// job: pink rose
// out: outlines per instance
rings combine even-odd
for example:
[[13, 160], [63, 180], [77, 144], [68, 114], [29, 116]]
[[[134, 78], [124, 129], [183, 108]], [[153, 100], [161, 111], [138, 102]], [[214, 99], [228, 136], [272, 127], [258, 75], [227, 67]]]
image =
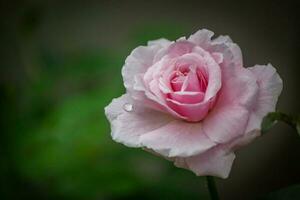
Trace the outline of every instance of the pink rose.
[[106, 115], [111, 124], [112, 136], [114, 140], [130, 147], [141, 147], [160, 155], [174, 162], [176, 166], [188, 169], [199, 175], [210, 175], [224, 178], [228, 177], [235, 156], [234, 151], [239, 147], [248, 143], [260, 134], [260, 126], [263, 118], [267, 113], [275, 110], [276, 103], [282, 89], [282, 81], [276, 71], [271, 64], [244, 68], [241, 51], [238, 45], [234, 43], [228, 36], [222, 36], [212, 39], [213, 32], [203, 29], [192, 35], [187, 39], [183, 37], [174, 42], [164, 39], [150, 41], [147, 46], [140, 46], [133, 50], [126, 60], [122, 70], [126, 94], [113, 100], [105, 109]]

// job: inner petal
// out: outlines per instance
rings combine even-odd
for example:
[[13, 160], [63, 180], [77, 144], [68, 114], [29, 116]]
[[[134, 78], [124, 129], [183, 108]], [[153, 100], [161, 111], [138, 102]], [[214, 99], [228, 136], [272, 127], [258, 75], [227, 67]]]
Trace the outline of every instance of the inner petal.
[[192, 69], [188, 72], [181, 89], [181, 91], [186, 91], [201, 92], [200, 84], [199, 81], [196, 71], [196, 69], [192, 68], [190, 68]]
[[181, 91], [182, 86], [186, 78], [186, 76], [180, 72], [177, 71], [173, 73], [176, 73], [173, 76], [175, 77], [171, 79], [171, 84], [173, 91]]
[[208, 76], [206, 72], [203, 68], [199, 68], [197, 71], [197, 75], [199, 82], [200, 91], [203, 92], [205, 92], [208, 84]]
[[170, 77], [170, 84], [174, 92], [181, 91], [201, 92], [205, 92], [208, 84], [208, 79], [207, 74], [204, 68], [202, 67], [197, 67], [194, 65], [188, 66], [184, 65], [186, 66], [182, 66], [178, 67], [175, 71], [174, 70]]
[[200, 92], [190, 92], [186, 91], [182, 92], [180, 91], [178, 92], [174, 92], [169, 94], [168, 96], [169, 98], [179, 102], [182, 103], [189, 104], [193, 104], [198, 103], [202, 101], [204, 97], [204, 93]]

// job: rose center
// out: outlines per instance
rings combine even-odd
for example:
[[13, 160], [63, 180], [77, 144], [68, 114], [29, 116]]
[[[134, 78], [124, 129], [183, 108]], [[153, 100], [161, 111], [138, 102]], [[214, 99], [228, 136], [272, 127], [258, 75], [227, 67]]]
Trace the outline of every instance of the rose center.
[[177, 92], [178, 91], [182, 91], [200, 92], [204, 93], [206, 90], [208, 82], [208, 79], [206, 71], [203, 68], [191, 66], [191, 67], [178, 68], [172, 73], [170, 82], [172, 87], [173, 91]]

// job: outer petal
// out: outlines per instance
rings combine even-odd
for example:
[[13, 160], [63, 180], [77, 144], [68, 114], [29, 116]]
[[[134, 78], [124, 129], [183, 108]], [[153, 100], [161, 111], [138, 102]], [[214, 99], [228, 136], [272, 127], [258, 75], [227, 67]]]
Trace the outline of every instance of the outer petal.
[[[201, 123], [193, 124], [179, 120], [175, 120], [172, 116], [150, 109], [146, 108], [130, 98], [129, 95], [126, 94], [114, 100], [105, 108], [105, 113], [111, 124], [112, 136], [115, 141], [119, 142], [131, 147], [145, 147], [154, 151], [164, 156], [170, 157], [179, 156], [188, 156], [195, 155], [213, 147], [216, 144], [210, 140], [204, 133], [201, 128]], [[124, 105], [129, 103], [133, 105], [133, 109], [130, 113], [124, 110]]]
[[182, 116], [186, 117], [189, 121], [193, 121], [196, 122], [202, 120], [207, 114], [213, 101], [214, 100], [211, 100], [194, 104], [191, 104], [181, 103], [173, 99], [171, 99], [167, 98], [167, 105], [175, 111]]
[[153, 45], [158, 45], [162, 47], [166, 47], [170, 45], [171, 43], [172, 42], [164, 38], [159, 38], [161, 39], [151, 40], [153, 41], [148, 41], [148, 46]]
[[194, 104], [202, 101], [204, 97], [204, 93], [200, 92], [190, 92], [186, 91], [182, 92], [178, 91], [180, 92], [173, 92], [169, 94], [170, 98], [175, 100], [175, 101], [187, 104]]
[[226, 143], [244, 134], [246, 128], [250, 113], [249, 111], [252, 105], [255, 103], [258, 90], [255, 77], [251, 72], [244, 68], [243, 68], [233, 66], [229, 68], [223, 69], [222, 74], [222, 86], [217, 102], [215, 106], [209, 114], [204, 120], [203, 125], [204, 130], [211, 139], [216, 142], [221, 143]]
[[232, 152], [228, 152], [223, 149], [222, 150], [222, 146], [218, 146], [218, 147], [212, 149], [205, 153], [190, 157], [186, 158], [176, 158], [175, 161], [175, 166], [180, 167], [188, 169], [194, 172], [196, 175], [201, 176], [209, 175], [223, 178], [227, 178], [230, 172], [233, 162], [235, 158], [235, 154]]
[[233, 43], [232, 39], [227, 35], [221, 35], [219, 36], [213, 40], [215, 44], [216, 43], [220, 44], [227, 43]]
[[211, 39], [211, 37], [215, 34], [211, 31], [206, 29], [203, 29], [199, 30], [195, 33], [191, 35], [188, 39], [188, 41], [189, 41], [201, 47], [201, 48], [208, 49], [210, 47]]
[[[112, 138], [116, 141], [124, 144], [131, 147], [141, 147], [140, 136], [147, 133], [157, 129], [167, 124], [173, 120], [172, 117], [160, 112], [150, 109], [145, 108], [134, 101], [130, 98], [128, 94], [122, 96], [113, 100], [105, 109], [105, 113], [111, 125], [111, 130]], [[124, 104], [133, 104], [133, 110], [130, 112], [124, 111]]]
[[225, 143], [230, 141], [235, 138], [240, 137], [238, 136], [243, 135], [246, 127], [249, 115], [249, 111], [245, 108], [241, 106], [238, 106], [234, 105], [236, 106], [231, 106], [221, 107], [215, 108], [204, 120], [203, 124], [203, 128], [206, 133], [210, 139], [216, 142], [221, 143]]
[[185, 122], [181, 120], [175, 120], [166, 125], [145, 134], [141, 136], [140, 140], [143, 146], [153, 150], [156, 152], [168, 157], [174, 157], [176, 156], [185, 157], [199, 154], [217, 145], [207, 137], [202, 129], [201, 123], [191, 123]]
[[135, 76], [139, 74], [145, 73], [149, 66], [151, 66], [153, 63], [154, 58], [156, 54], [162, 47], [161, 45], [152, 45], [148, 46], [140, 46], [134, 49], [129, 56], [125, 59], [125, 64], [122, 69], [122, 74], [125, 88], [130, 92], [134, 91], [133, 90], [133, 87], [135, 83]]
[[196, 175], [201, 176], [209, 175], [216, 176], [222, 178], [227, 178], [231, 170], [232, 165], [235, 158], [234, 151], [241, 147], [246, 145], [256, 138], [258, 136], [256, 130], [249, 133], [238, 137], [228, 143], [220, 144], [204, 153], [194, 156], [184, 158], [182, 157], [177, 157], [172, 160], [176, 166], [187, 169], [193, 171]]
[[213, 52], [218, 52], [223, 54], [223, 62], [221, 65], [225, 67], [228, 66], [230, 66], [232, 64], [239, 67], [243, 67], [243, 62], [242, 53], [240, 47], [235, 43], [233, 43], [231, 39], [227, 36], [219, 36], [219, 37], [213, 40], [212, 41], [211, 45], [208, 49], [208, 51]]
[[177, 42], [170, 45], [167, 51], [168, 56], [173, 57], [177, 57], [191, 52], [194, 46], [194, 44], [190, 42], [186, 41], [177, 41]]
[[259, 89], [256, 102], [253, 106], [251, 111], [252, 111], [247, 128], [247, 132], [255, 130], [260, 130], [260, 126], [263, 118], [267, 113], [275, 111], [276, 104], [279, 96], [282, 90], [283, 86], [282, 80], [276, 71], [276, 69], [270, 64], [266, 65], [257, 65], [248, 69], [253, 73], [256, 78]]
[[220, 36], [215, 39], [211, 39], [214, 34], [213, 32], [206, 29], [202, 29], [191, 35], [188, 39], [188, 41], [192, 42], [211, 53], [216, 52], [222, 53], [223, 55], [223, 61], [222, 66], [228, 66], [233, 63], [236, 66], [242, 67], [243, 66], [243, 62], [241, 50], [237, 44], [233, 43], [229, 36]]
[[258, 91], [258, 86], [256, 82], [256, 78], [248, 69], [244, 68], [240, 68], [235, 66], [231, 66], [222, 70], [222, 87], [218, 103], [224, 105], [222, 106], [233, 105], [240, 105], [245, 107], [250, 110], [255, 102], [257, 97]]

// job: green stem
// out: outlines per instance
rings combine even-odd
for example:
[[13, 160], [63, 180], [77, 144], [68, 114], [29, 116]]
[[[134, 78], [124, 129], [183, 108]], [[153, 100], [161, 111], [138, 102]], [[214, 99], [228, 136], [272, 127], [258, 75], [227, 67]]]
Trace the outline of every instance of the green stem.
[[215, 181], [213, 176], [206, 176], [208, 188], [210, 194], [211, 200], [219, 200], [219, 197]]

